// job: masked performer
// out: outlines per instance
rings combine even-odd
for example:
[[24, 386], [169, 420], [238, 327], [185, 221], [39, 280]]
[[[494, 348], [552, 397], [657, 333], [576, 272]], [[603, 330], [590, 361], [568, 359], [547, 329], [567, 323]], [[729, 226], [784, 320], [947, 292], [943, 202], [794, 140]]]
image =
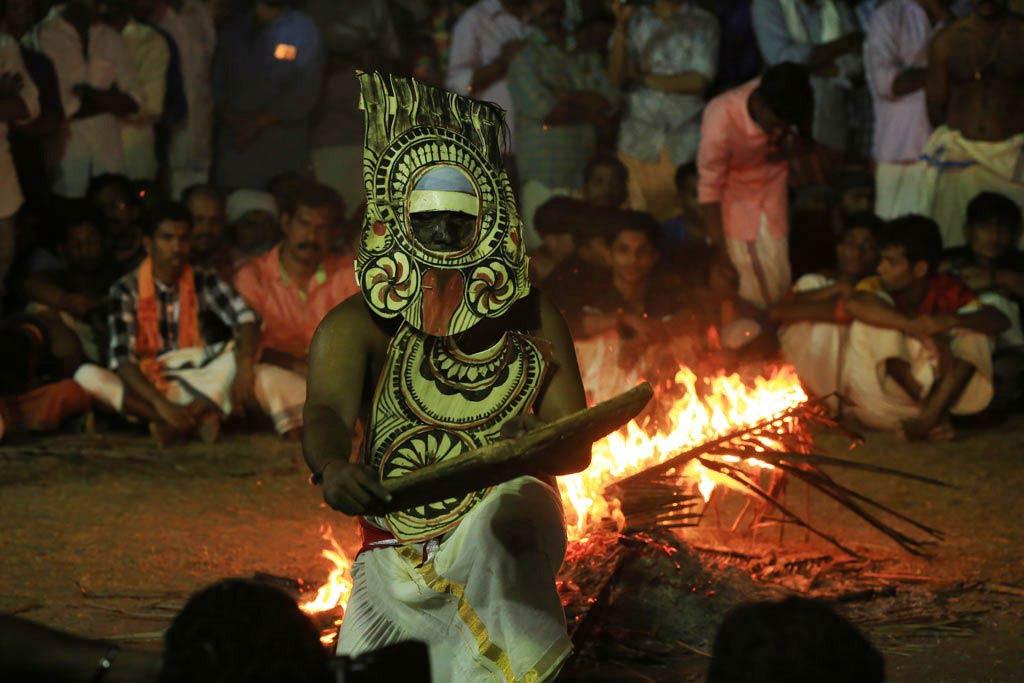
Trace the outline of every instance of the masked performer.
[[[311, 346], [304, 454], [329, 506], [360, 519], [364, 544], [353, 566], [354, 585], [337, 652], [351, 656], [401, 640], [421, 640], [429, 645], [433, 681], [549, 680], [571, 650], [554, 581], [565, 551], [564, 521], [553, 476], [580, 470], [589, 465], [590, 447], [571, 447], [553, 457], [543, 471], [466, 495], [383, 516], [366, 515], [373, 505], [389, 497], [380, 482], [499, 440], [537, 419], [545, 423], [584, 408], [585, 400], [570, 334], [555, 306], [530, 288], [520, 220], [508, 177], [501, 164], [502, 113], [493, 106], [390, 75], [360, 75], [366, 126], [364, 172], [368, 204], [356, 267], [362, 294], [339, 305], [322, 323]], [[361, 452], [355, 463], [349, 458], [357, 417], [365, 426]]]

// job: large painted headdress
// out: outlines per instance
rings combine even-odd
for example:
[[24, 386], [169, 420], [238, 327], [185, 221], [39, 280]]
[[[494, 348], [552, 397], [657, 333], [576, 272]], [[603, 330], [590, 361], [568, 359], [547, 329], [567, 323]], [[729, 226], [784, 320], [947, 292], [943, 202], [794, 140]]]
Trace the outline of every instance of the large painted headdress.
[[[367, 198], [366, 216], [356, 262], [356, 277], [373, 312], [387, 318], [400, 317], [416, 328], [433, 336], [448, 336], [465, 331], [485, 317], [499, 317], [517, 300], [529, 294], [528, 264], [519, 215], [507, 173], [503, 168], [500, 144], [504, 129], [504, 114], [496, 107], [419, 83], [412, 79], [376, 72], [359, 74], [365, 123], [365, 142], [363, 172]], [[412, 214], [445, 211], [475, 216], [473, 232], [453, 250], [437, 251], [419, 242], [413, 229]]]

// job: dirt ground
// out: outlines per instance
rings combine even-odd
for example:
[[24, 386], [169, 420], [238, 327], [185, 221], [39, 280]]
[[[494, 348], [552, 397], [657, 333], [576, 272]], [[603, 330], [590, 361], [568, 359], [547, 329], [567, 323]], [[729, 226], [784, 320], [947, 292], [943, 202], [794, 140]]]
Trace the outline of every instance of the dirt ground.
[[[323, 529], [329, 525], [345, 550], [355, 550], [356, 536], [353, 523], [325, 508], [316, 489], [308, 484], [298, 447], [267, 435], [228, 434], [221, 444], [156, 451], [142, 435], [115, 435], [36, 438], [0, 448], [0, 609], [78, 633], [155, 647], [166, 622], [131, 606], [169, 597], [169, 603], [218, 578], [263, 572], [320, 582], [330, 567], [320, 555]], [[948, 534], [931, 561], [912, 563], [915, 572], [945, 580], [984, 581], [1024, 587], [1024, 529], [1020, 521], [1024, 512], [1024, 418], [998, 426], [961, 434], [957, 442], [939, 445], [907, 445], [885, 435], [873, 435], [849, 457], [932, 476], [955, 485], [949, 490], [863, 473], [839, 473], [838, 479]], [[1018, 681], [1024, 668], [1024, 598], [989, 594], [973, 635], [937, 636], [911, 654], [888, 657], [889, 681]], [[886, 546], [884, 539], [830, 503], [816, 505], [814, 521], [846, 541]], [[847, 442], [835, 435], [824, 435], [817, 450], [832, 455], [845, 455]]]

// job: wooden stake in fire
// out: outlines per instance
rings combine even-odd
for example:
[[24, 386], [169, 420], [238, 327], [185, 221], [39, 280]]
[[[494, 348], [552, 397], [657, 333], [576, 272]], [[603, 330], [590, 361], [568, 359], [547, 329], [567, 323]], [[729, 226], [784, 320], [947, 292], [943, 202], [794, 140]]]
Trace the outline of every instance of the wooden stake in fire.
[[[782, 501], [786, 478], [795, 479], [833, 499], [913, 555], [926, 555], [926, 547], [944, 539], [943, 533], [837, 482], [820, 468], [825, 466], [868, 471], [883, 475], [908, 479], [935, 486], [950, 487], [942, 481], [902, 471], [812, 453], [809, 426], [813, 424], [835, 429], [840, 427], [823, 409], [824, 398], [805, 402], [773, 417], [673, 455], [660, 463], [608, 486], [605, 493], [620, 500], [623, 512], [632, 527], [694, 526], [699, 523], [706, 505], [698, 512], [695, 507], [702, 499], [681, 491], [678, 473], [690, 462], [696, 460], [702, 467], [728, 478], [761, 504], [750, 526], [756, 528], [771, 510], [781, 514], [783, 522], [801, 527], [852, 556], [859, 555], [831, 535], [811, 524], [806, 515], [799, 515]], [[744, 462], [756, 460], [771, 466], [776, 474], [770, 487], [766, 489], [747, 471]], [[902, 532], [882, 517], [887, 516], [912, 527], [930, 538], [921, 538]], [[749, 501], [741, 516], [751, 507]], [[859, 435], [848, 433], [856, 441]]]

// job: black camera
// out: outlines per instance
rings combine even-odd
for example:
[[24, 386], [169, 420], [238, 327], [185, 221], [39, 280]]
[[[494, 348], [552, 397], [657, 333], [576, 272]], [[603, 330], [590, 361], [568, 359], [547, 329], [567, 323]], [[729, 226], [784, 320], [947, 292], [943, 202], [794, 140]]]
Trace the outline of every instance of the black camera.
[[330, 668], [334, 674], [336, 683], [379, 683], [383, 681], [401, 681], [405, 683], [430, 683], [431, 679], [428, 649], [424, 643], [416, 641], [408, 641], [384, 647], [353, 658], [342, 656], [333, 658], [330, 663]]

